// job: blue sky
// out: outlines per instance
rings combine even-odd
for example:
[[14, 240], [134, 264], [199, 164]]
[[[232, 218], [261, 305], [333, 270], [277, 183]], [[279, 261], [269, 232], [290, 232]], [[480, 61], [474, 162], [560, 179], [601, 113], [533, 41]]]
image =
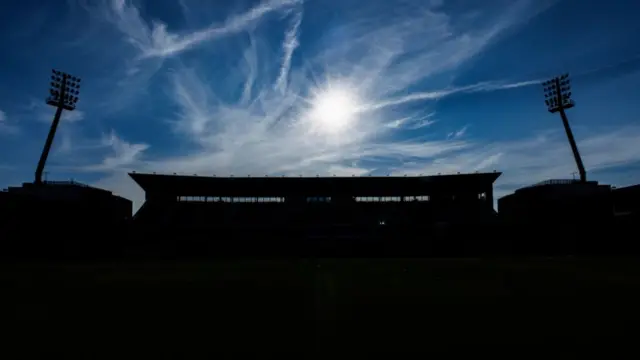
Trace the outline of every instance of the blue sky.
[[138, 207], [144, 194], [125, 174], [130, 171], [211, 175], [385, 175], [454, 173], [498, 170], [504, 173], [495, 185], [498, 197], [524, 185], [551, 178], [571, 178], [576, 169], [559, 117], [546, 112], [540, 81], [568, 71], [572, 77], [572, 93], [577, 105], [568, 112], [590, 179], [619, 186], [640, 182], [640, 42], [633, 40], [640, 28], [636, 18], [640, 5], [635, 1], [539, 0], [400, 0], [396, 1], [328, 0], [213, 1], [199, 0], [25, 1], [4, 3], [0, 13], [3, 55], [0, 59], [0, 188], [31, 181], [55, 109], [45, 104], [52, 67], [83, 78], [78, 110], [64, 114], [46, 170], [48, 180], [73, 179], [109, 189], [135, 201]]

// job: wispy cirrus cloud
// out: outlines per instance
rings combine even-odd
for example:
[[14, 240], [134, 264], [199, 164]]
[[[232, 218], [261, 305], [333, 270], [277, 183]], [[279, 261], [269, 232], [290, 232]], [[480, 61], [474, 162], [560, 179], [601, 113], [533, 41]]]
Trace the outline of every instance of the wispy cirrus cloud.
[[211, 40], [235, 34], [247, 29], [267, 14], [286, 9], [302, 3], [298, 0], [268, 0], [263, 2], [243, 13], [231, 15], [221, 24], [212, 24], [206, 28], [180, 34], [171, 32], [165, 23], [159, 20], [154, 20], [150, 24], [141, 17], [139, 9], [128, 0], [112, 0], [110, 4], [103, 9], [106, 17], [126, 36], [126, 40], [140, 50], [139, 58], [164, 57], [175, 55]]
[[[483, 171], [505, 171], [497, 184], [497, 194], [502, 195], [523, 186], [549, 179], [569, 179], [576, 175], [576, 166], [565, 134], [561, 130], [536, 134], [530, 138], [511, 141], [503, 141], [486, 144], [479, 142], [470, 143], [464, 151], [457, 152], [428, 162], [408, 163], [400, 166], [392, 173], [396, 175], [406, 174], [410, 175]], [[640, 148], [636, 145], [640, 140], [640, 126], [631, 126], [620, 129], [612, 128], [603, 128], [580, 141], [579, 148], [588, 172], [603, 172], [617, 167], [640, 162]]]
[[287, 85], [288, 77], [291, 65], [291, 59], [295, 50], [299, 46], [298, 37], [298, 32], [302, 19], [302, 11], [297, 11], [291, 20], [291, 22], [285, 34], [285, 38], [282, 44], [282, 52], [283, 50], [281, 65], [279, 74], [274, 86], [281, 92], [285, 91]]
[[[43, 123], [51, 123], [54, 117], [56, 110], [56, 108], [39, 101], [32, 99], [27, 109], [29, 113], [29, 117]], [[77, 110], [71, 111], [63, 111], [61, 117], [61, 121], [70, 123], [74, 123], [82, 121], [85, 117], [85, 112], [81, 110]]]
[[15, 125], [14, 124], [10, 124], [4, 111], [0, 110], [0, 134], [9, 134], [13, 135], [18, 133], [19, 132], [19, 128]]
[[142, 153], [150, 147], [146, 144], [134, 144], [121, 139], [113, 130], [108, 134], [104, 135], [97, 147], [107, 149], [107, 154], [100, 164], [83, 167], [83, 170], [95, 172], [110, 172], [115, 170], [122, 171], [130, 171], [136, 167], [139, 163]]
[[[79, 5], [90, 14], [92, 19], [112, 25], [122, 40], [123, 47], [113, 43], [107, 47], [124, 56], [115, 59], [117, 67], [105, 79], [93, 79], [94, 82], [105, 84], [105, 91], [109, 93], [102, 101], [101, 113], [114, 114], [132, 107], [136, 102], [141, 100], [141, 95], [148, 94], [149, 85], [160, 71], [164, 69], [166, 58], [179, 58], [185, 51], [203, 48], [214, 41], [234, 36], [243, 35], [249, 32], [272, 14], [288, 14], [303, 2], [299, 0], [265, 0], [248, 9], [230, 14], [222, 21], [211, 21], [209, 25], [203, 28], [171, 29], [162, 19], [145, 17], [140, 6], [141, 2], [132, 0], [108, 0], [103, 2], [93, 3], [79, 1]], [[184, 0], [179, 4], [185, 14], [193, 11]], [[296, 45], [291, 41], [288, 45], [284, 45], [286, 52], [292, 53]], [[286, 69], [289, 59], [285, 55], [282, 66]], [[282, 81], [286, 81], [286, 74], [282, 73]], [[127, 47], [131, 52], [125, 51]]]
[[394, 120], [387, 122], [386, 126], [396, 129], [416, 130], [425, 127], [435, 124], [437, 120], [435, 120], [436, 112], [434, 111], [421, 116], [419, 115], [411, 115], [407, 116]]
[[418, 92], [396, 97], [393, 97], [371, 104], [365, 106], [365, 110], [375, 110], [414, 102], [436, 100], [452, 95], [466, 93], [487, 92], [513, 89], [535, 85], [540, 85], [541, 80], [528, 80], [526, 81], [515, 82], [511, 83], [502, 81], [488, 81], [470, 85], [455, 87], [451, 87], [439, 90]]
[[468, 128], [468, 126], [465, 126], [460, 129], [454, 132], [449, 133], [447, 136], [448, 139], [456, 139], [461, 137], [464, 136]]

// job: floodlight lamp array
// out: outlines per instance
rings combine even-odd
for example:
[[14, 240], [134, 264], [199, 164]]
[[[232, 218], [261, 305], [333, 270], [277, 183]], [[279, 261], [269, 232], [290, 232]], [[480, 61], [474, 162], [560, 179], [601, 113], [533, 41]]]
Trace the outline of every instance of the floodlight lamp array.
[[571, 90], [569, 74], [563, 74], [541, 83], [544, 88], [545, 103], [550, 111], [552, 112], [572, 107], [574, 103], [571, 98]]
[[81, 80], [79, 77], [75, 76], [53, 69], [52, 71], [49, 95], [50, 95], [47, 101], [48, 104], [58, 106], [62, 105], [66, 110], [73, 110], [79, 98], [78, 98]]

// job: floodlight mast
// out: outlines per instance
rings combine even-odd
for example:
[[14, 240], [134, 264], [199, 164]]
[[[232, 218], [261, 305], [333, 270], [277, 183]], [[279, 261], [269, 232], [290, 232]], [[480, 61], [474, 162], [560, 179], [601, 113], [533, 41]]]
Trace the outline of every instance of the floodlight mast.
[[545, 88], [545, 102], [548, 107], [548, 111], [552, 113], [560, 112], [566, 134], [570, 144], [580, 177], [580, 182], [587, 182], [586, 173], [577, 145], [568, 121], [565, 110], [574, 107], [575, 104], [571, 98], [571, 89], [570, 85], [569, 74], [565, 74], [541, 83]]
[[50, 97], [46, 101], [47, 104], [56, 107], [56, 112], [45, 143], [35, 174], [35, 184], [42, 184], [42, 175], [55, 135], [63, 110], [71, 111], [75, 110], [75, 104], [77, 103], [81, 79], [63, 72], [53, 69], [51, 79]]

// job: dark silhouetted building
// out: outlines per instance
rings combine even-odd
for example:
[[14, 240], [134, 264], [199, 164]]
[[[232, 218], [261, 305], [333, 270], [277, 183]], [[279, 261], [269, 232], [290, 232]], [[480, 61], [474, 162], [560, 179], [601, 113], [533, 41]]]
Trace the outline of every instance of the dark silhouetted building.
[[[132, 209], [132, 201], [115, 195], [108, 191], [71, 181], [65, 181], [57, 182], [49, 181], [38, 185], [31, 183], [24, 183], [22, 187], [10, 187], [0, 193], [0, 208], [2, 223], [8, 226], [35, 229], [46, 224], [56, 229], [73, 227], [86, 229], [90, 225], [113, 225], [122, 224], [131, 219]], [[57, 232], [49, 235], [54, 236], [65, 232]], [[46, 233], [42, 227], [43, 235]]]
[[640, 184], [635, 185], [619, 188], [615, 188], [613, 191], [613, 195], [614, 209], [616, 216], [625, 216], [640, 217]]
[[215, 177], [160, 175], [135, 173], [129, 174], [146, 193], [146, 201], [134, 217], [134, 225], [154, 227], [182, 227], [190, 229], [240, 228], [347, 228], [396, 227], [442, 223], [452, 224], [487, 220], [495, 217], [493, 206], [493, 185], [500, 172], [453, 175], [409, 177], [255, 177]]
[[587, 221], [607, 221], [613, 217], [613, 201], [611, 187], [607, 185], [599, 185], [596, 181], [581, 182], [577, 180], [548, 180], [543, 182], [517, 190], [512, 194], [503, 197], [498, 200], [498, 210], [500, 217], [506, 221], [520, 223], [534, 222], [548, 224]]

